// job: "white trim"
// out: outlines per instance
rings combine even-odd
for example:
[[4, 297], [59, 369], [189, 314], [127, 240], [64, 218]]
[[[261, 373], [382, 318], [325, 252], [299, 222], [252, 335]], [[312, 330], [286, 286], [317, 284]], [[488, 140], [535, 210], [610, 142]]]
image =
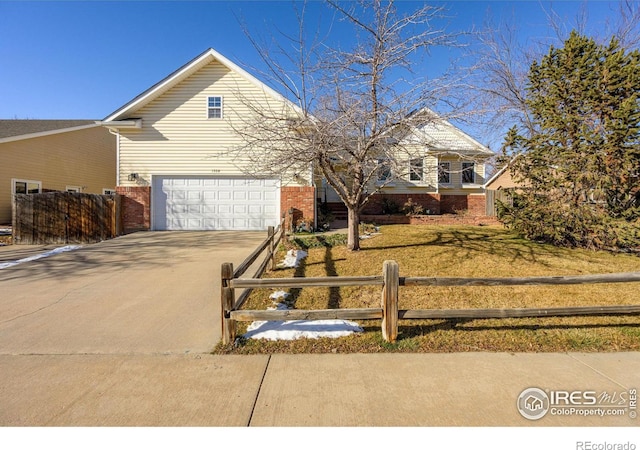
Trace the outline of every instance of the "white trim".
[[11, 181], [11, 192], [12, 194], [16, 194], [15, 190], [15, 186], [16, 182], [27, 183], [27, 189], [29, 183], [33, 183], [38, 185], [39, 193], [42, 193], [42, 183], [41, 181], [22, 179], [18, 179], [12, 178]]
[[[424, 157], [418, 157], [416, 158], [410, 158], [408, 161], [408, 182], [418, 185], [427, 184], [425, 180], [425, 166]], [[412, 169], [412, 161], [420, 161], [420, 178], [416, 180], [413, 180], [412, 177], [415, 173]]]
[[[476, 180], [477, 176], [476, 169], [476, 163], [475, 161], [463, 160], [461, 163], [460, 180], [461, 184], [463, 187], [476, 185], [480, 187], [481, 187], [481, 185], [477, 185]], [[465, 174], [465, 170], [469, 171], [463, 167], [466, 164], [471, 164], [473, 169], [471, 172], [473, 176], [473, 181], [469, 182], [465, 182], [464, 180]]]
[[138, 118], [138, 119], [123, 120], [109, 121], [96, 121], [97, 125], [103, 126], [114, 129], [127, 128], [142, 129], [142, 119]]
[[112, 195], [116, 194], [116, 189], [114, 188], [103, 188], [102, 191], [102, 195]]
[[42, 137], [51, 135], [77, 131], [101, 126], [95, 122], [94, 124], [83, 125], [79, 126], [59, 129], [45, 131], [41, 132], [31, 133], [26, 134], [0, 138], [0, 143], [12, 142], [21, 140]]
[[[224, 96], [220, 95], [208, 95], [206, 98], [206, 116], [207, 120], [220, 120], [224, 119]], [[220, 106], [218, 107], [213, 107], [209, 106], [209, 100], [213, 98], [219, 98], [220, 100]], [[209, 114], [210, 110], [217, 110], [219, 107], [220, 113], [220, 117], [210, 117]]]
[[83, 187], [82, 186], [68, 185], [65, 187], [65, 191], [70, 192], [75, 192], [80, 193], [83, 191]]
[[[451, 161], [438, 161], [437, 164], [437, 182], [438, 186], [441, 186], [447, 188], [447, 187], [451, 187], [453, 186], [451, 169]], [[446, 170], [449, 180], [448, 182], [440, 182], [440, 164], [446, 164], [449, 168]]]

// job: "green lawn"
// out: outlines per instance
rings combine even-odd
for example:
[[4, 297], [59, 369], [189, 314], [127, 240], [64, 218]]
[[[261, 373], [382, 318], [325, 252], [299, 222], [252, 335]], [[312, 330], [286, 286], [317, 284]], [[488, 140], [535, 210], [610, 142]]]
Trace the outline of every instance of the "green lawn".
[[[308, 248], [309, 255], [297, 269], [280, 269], [267, 273], [264, 277], [380, 275], [384, 260], [396, 260], [400, 267], [400, 276], [501, 277], [572, 275], [640, 271], [640, 258], [634, 255], [566, 249], [530, 242], [500, 227], [394, 225], [381, 227], [381, 235], [362, 241], [361, 251], [349, 252], [343, 245]], [[416, 352], [497, 351], [527, 352], [562, 351], [609, 351], [640, 350], [640, 316], [614, 316], [610, 317], [583, 317], [483, 320], [400, 320], [398, 341], [393, 344], [383, 342], [379, 321], [358, 321], [366, 332], [340, 339], [305, 339], [294, 341], [241, 340], [234, 346], [219, 346], [215, 351], [219, 353], [336, 352]], [[467, 308], [505, 308], [618, 305], [640, 304], [640, 283], [561, 286], [483, 287], [400, 287], [400, 309]], [[380, 287], [344, 287], [292, 289], [290, 293], [296, 309], [357, 308], [379, 308]], [[265, 309], [273, 304], [268, 296], [274, 290], [260, 289], [253, 292], [243, 309]], [[239, 337], [246, 329], [247, 323], [239, 323]]]

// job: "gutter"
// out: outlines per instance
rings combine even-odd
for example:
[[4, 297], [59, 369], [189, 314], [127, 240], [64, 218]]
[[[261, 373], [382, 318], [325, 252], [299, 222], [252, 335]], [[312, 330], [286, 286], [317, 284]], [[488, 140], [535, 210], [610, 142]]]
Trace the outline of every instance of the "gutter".
[[95, 121], [98, 125], [110, 128], [119, 129], [128, 129], [126, 128], [141, 129], [142, 127], [142, 119], [130, 119], [128, 120], [104, 121]]

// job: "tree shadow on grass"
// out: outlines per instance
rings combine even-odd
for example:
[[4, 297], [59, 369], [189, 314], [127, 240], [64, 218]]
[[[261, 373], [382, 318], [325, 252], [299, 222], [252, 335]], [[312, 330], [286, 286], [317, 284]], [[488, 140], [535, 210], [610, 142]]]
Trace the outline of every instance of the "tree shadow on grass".
[[[327, 277], [338, 276], [338, 273], [332, 251], [332, 245], [325, 240], [323, 236], [318, 236], [317, 239], [325, 248], [325, 253], [323, 262], [319, 264], [324, 264], [325, 268], [325, 273]], [[339, 287], [328, 287], [327, 309], [339, 309], [342, 302], [342, 296]], [[289, 291], [289, 296], [285, 302], [293, 307], [301, 294], [303, 288], [291, 288]], [[299, 263], [295, 270], [293, 277], [306, 277], [306, 269], [308, 265], [318, 264], [316, 263], [307, 264], [306, 259], [302, 259]], [[298, 243], [304, 251], [308, 251], [309, 248]]]
[[[436, 230], [432, 229], [425, 229], [424, 236], [418, 239], [412, 238], [415, 242], [407, 244], [399, 243], [397, 239], [392, 245], [379, 245], [367, 246], [360, 250], [364, 252], [376, 250], [411, 249], [429, 248], [434, 257], [439, 256], [444, 256], [453, 263], [480, 255], [491, 255], [507, 258], [512, 261], [523, 261], [546, 265], [545, 258], [552, 257], [562, 257], [567, 255], [567, 249], [560, 248], [549, 244], [545, 244], [527, 240], [513, 233], [500, 229], [481, 227], [451, 227]], [[575, 253], [572, 258], [588, 259], [588, 255]]]

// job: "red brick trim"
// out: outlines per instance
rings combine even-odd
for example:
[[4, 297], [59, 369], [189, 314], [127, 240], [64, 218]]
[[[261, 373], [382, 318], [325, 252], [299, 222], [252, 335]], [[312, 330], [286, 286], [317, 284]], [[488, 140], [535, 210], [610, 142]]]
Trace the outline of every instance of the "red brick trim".
[[129, 233], [137, 231], [150, 230], [151, 226], [150, 221], [150, 210], [151, 186], [137, 186], [133, 187], [117, 186], [116, 193], [122, 195], [122, 212], [124, 233]]
[[309, 221], [313, 227], [315, 216], [315, 187], [311, 186], [300, 187], [288, 186], [281, 187], [280, 196], [281, 215], [284, 215], [286, 228], [290, 227], [290, 218], [293, 218], [293, 225], [297, 225], [304, 221]]
[[484, 216], [486, 213], [486, 198], [485, 194], [464, 195], [448, 195], [442, 194], [441, 199], [440, 214], [456, 214], [465, 213], [472, 216]]

